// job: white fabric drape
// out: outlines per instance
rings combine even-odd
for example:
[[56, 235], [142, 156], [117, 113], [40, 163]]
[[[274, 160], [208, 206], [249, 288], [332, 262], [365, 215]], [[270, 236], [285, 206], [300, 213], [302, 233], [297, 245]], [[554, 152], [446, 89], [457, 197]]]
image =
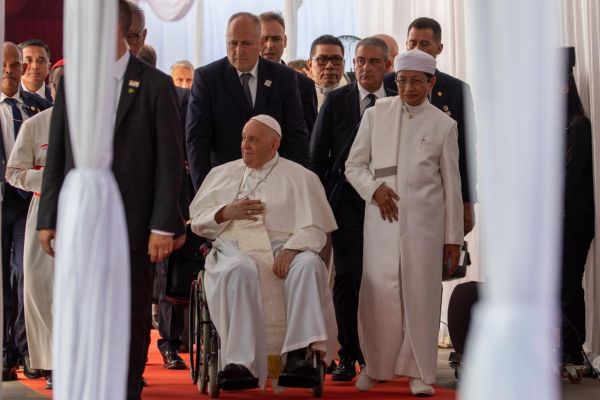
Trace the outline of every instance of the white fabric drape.
[[[4, 43], [5, 17], [5, 0], [0, 0], [0, 43]], [[4, 310], [3, 301], [3, 283], [2, 276], [0, 273], [0, 310]], [[0, 188], [0, 227], [2, 223], [2, 208], [4, 188]], [[0, 326], [3, 327], [4, 325], [4, 312], [0, 312]], [[3, 392], [1, 384], [2, 377], [0, 377], [0, 400], [3, 396]], [[4, 343], [3, 342], [3, 328], [0, 332], [0, 342]], [[3, 51], [0, 55], [0, 65], [3, 65]], [[2, 250], [0, 245], [0, 260], [2, 260]], [[0, 241], [2, 234], [0, 230]], [[0, 186], [4, 185], [4, 183], [0, 183]], [[6, 155], [7, 160], [9, 155]]]
[[464, 378], [459, 382], [461, 398], [469, 400], [522, 399], [557, 400], [559, 391], [555, 368], [557, 360], [554, 352], [558, 310], [558, 276], [560, 255], [560, 225], [561, 221], [563, 140], [561, 106], [558, 95], [559, 79], [557, 1], [539, 0], [492, 0], [485, 2], [471, 0], [473, 15], [468, 19], [475, 24], [474, 49], [476, 70], [486, 73], [477, 74], [474, 83], [479, 89], [475, 97], [478, 127], [486, 135], [480, 135], [480, 200], [482, 253], [488, 280], [482, 291], [480, 304], [475, 309], [466, 356]]
[[285, 60], [292, 60], [296, 59], [297, 49], [298, 12], [298, 8], [302, 5], [302, 0], [283, 0], [283, 15], [286, 25], [285, 27], [287, 39], [287, 46], [284, 51], [283, 58]]
[[121, 399], [125, 398], [130, 334], [130, 274], [129, 247], [121, 196], [111, 169], [113, 147], [113, 126], [116, 109], [116, 81], [113, 70], [116, 51], [117, 2], [98, 0], [92, 1], [66, 0], [64, 4], [64, 33], [66, 98], [75, 168], [67, 175], [60, 195], [55, 252], [54, 323], [54, 399]]
[[174, 21], [183, 18], [190, 10], [195, 0], [132, 0], [136, 3], [148, 3], [156, 15], [163, 20], [168, 21]]
[[[598, 167], [597, 158], [600, 153], [600, 102], [600, 81], [596, 78], [600, 77], [600, 51], [598, 47], [600, 40], [600, 4], [595, 0], [562, 0], [562, 45], [575, 47], [576, 56], [575, 77], [582, 102], [592, 124], [592, 137], [594, 152], [595, 196], [597, 205], [600, 198], [600, 171]], [[597, 256], [600, 252], [600, 240], [595, 240], [590, 251], [584, 279], [584, 285], [586, 296], [586, 350], [600, 354], [600, 261]], [[600, 212], [596, 212], [596, 238], [600, 238]], [[600, 209], [596, 204], [596, 210]]]

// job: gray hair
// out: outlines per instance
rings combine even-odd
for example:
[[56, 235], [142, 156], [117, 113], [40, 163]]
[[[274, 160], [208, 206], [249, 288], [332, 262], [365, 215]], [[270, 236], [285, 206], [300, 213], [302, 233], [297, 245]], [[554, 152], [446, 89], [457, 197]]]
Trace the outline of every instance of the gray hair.
[[374, 37], [368, 37], [359, 41], [356, 45], [355, 50], [355, 54], [359, 48], [367, 46], [372, 47], [377, 47], [382, 48], [384, 61], [387, 62], [389, 59], [389, 48], [385, 42], [381, 39]]
[[175, 68], [187, 68], [193, 71], [195, 70], [194, 66], [190, 61], [186, 60], [182, 60], [175, 62], [170, 68], [170, 72], [172, 73]]

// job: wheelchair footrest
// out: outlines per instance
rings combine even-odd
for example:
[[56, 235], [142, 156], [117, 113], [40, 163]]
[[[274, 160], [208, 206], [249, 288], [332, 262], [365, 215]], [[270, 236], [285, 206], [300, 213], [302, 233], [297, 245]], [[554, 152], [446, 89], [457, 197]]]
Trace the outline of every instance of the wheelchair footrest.
[[231, 391], [257, 388], [259, 382], [258, 378], [252, 377], [236, 379], [231, 379], [223, 378], [220, 371], [218, 379], [218, 387], [224, 390], [231, 390]]
[[301, 374], [286, 373], [282, 373], [279, 377], [278, 381], [278, 385], [286, 387], [303, 388], [312, 388], [320, 384], [320, 380], [318, 376], [314, 376]]

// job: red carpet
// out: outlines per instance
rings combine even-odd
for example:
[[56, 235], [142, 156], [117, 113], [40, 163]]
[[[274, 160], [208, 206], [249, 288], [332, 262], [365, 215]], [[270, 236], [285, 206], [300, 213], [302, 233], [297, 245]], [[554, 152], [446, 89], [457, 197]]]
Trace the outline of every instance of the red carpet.
[[[144, 375], [149, 385], [144, 389], [142, 399], [147, 400], [167, 399], [171, 400], [209, 398], [207, 396], [201, 395], [191, 383], [189, 370], [181, 371], [175, 371], [167, 370], [162, 367], [162, 358], [156, 347], [157, 331], [152, 330], [152, 342], [149, 353], [149, 360]], [[323, 399], [416, 399], [410, 393], [407, 379], [401, 379], [380, 384], [368, 392], [358, 393], [351, 382], [347, 383], [332, 382], [328, 375], [324, 391]], [[310, 389], [288, 389], [276, 396], [269, 386], [265, 393], [257, 389], [234, 392], [222, 392], [219, 398], [228, 399], [309, 399], [313, 397]], [[19, 381], [39, 393], [51, 398], [51, 391], [45, 389], [45, 380], [40, 379], [34, 380], [26, 379], [19, 371]], [[432, 398], [440, 400], [455, 399], [456, 395], [455, 391], [448, 389], [436, 387], [436, 395]], [[187, 354], [181, 354], [188, 363]]]

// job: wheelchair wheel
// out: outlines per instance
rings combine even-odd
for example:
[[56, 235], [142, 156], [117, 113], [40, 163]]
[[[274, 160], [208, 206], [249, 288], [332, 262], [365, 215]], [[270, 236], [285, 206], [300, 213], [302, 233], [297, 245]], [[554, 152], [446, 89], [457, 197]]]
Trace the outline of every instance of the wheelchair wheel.
[[190, 303], [188, 312], [189, 320], [189, 326], [188, 330], [189, 336], [188, 342], [189, 348], [190, 374], [193, 385], [197, 384], [199, 373], [199, 362], [198, 351], [200, 344], [197, 338], [197, 330], [201, 327], [197, 315], [198, 302], [197, 295], [197, 281], [192, 281], [190, 293]]
[[324, 389], [325, 379], [325, 367], [320, 355], [320, 354], [316, 353], [318, 354], [314, 354], [314, 362], [316, 363], [315, 368], [317, 369], [319, 376], [319, 384], [318, 384], [312, 388], [313, 397], [318, 398], [322, 397]]
[[218, 360], [215, 358], [211, 358], [208, 365], [208, 393], [210, 398], [218, 398], [220, 393], [220, 389], [218, 385]]
[[203, 282], [203, 272], [200, 272], [197, 287], [197, 307], [196, 305], [197, 314], [198, 328], [196, 332], [197, 336], [197, 343], [199, 343], [197, 353], [197, 362], [199, 365], [198, 389], [201, 394], [206, 394], [211, 379], [209, 373], [210, 369], [209, 362], [213, 350], [211, 344], [211, 332], [212, 326], [204, 293]]

